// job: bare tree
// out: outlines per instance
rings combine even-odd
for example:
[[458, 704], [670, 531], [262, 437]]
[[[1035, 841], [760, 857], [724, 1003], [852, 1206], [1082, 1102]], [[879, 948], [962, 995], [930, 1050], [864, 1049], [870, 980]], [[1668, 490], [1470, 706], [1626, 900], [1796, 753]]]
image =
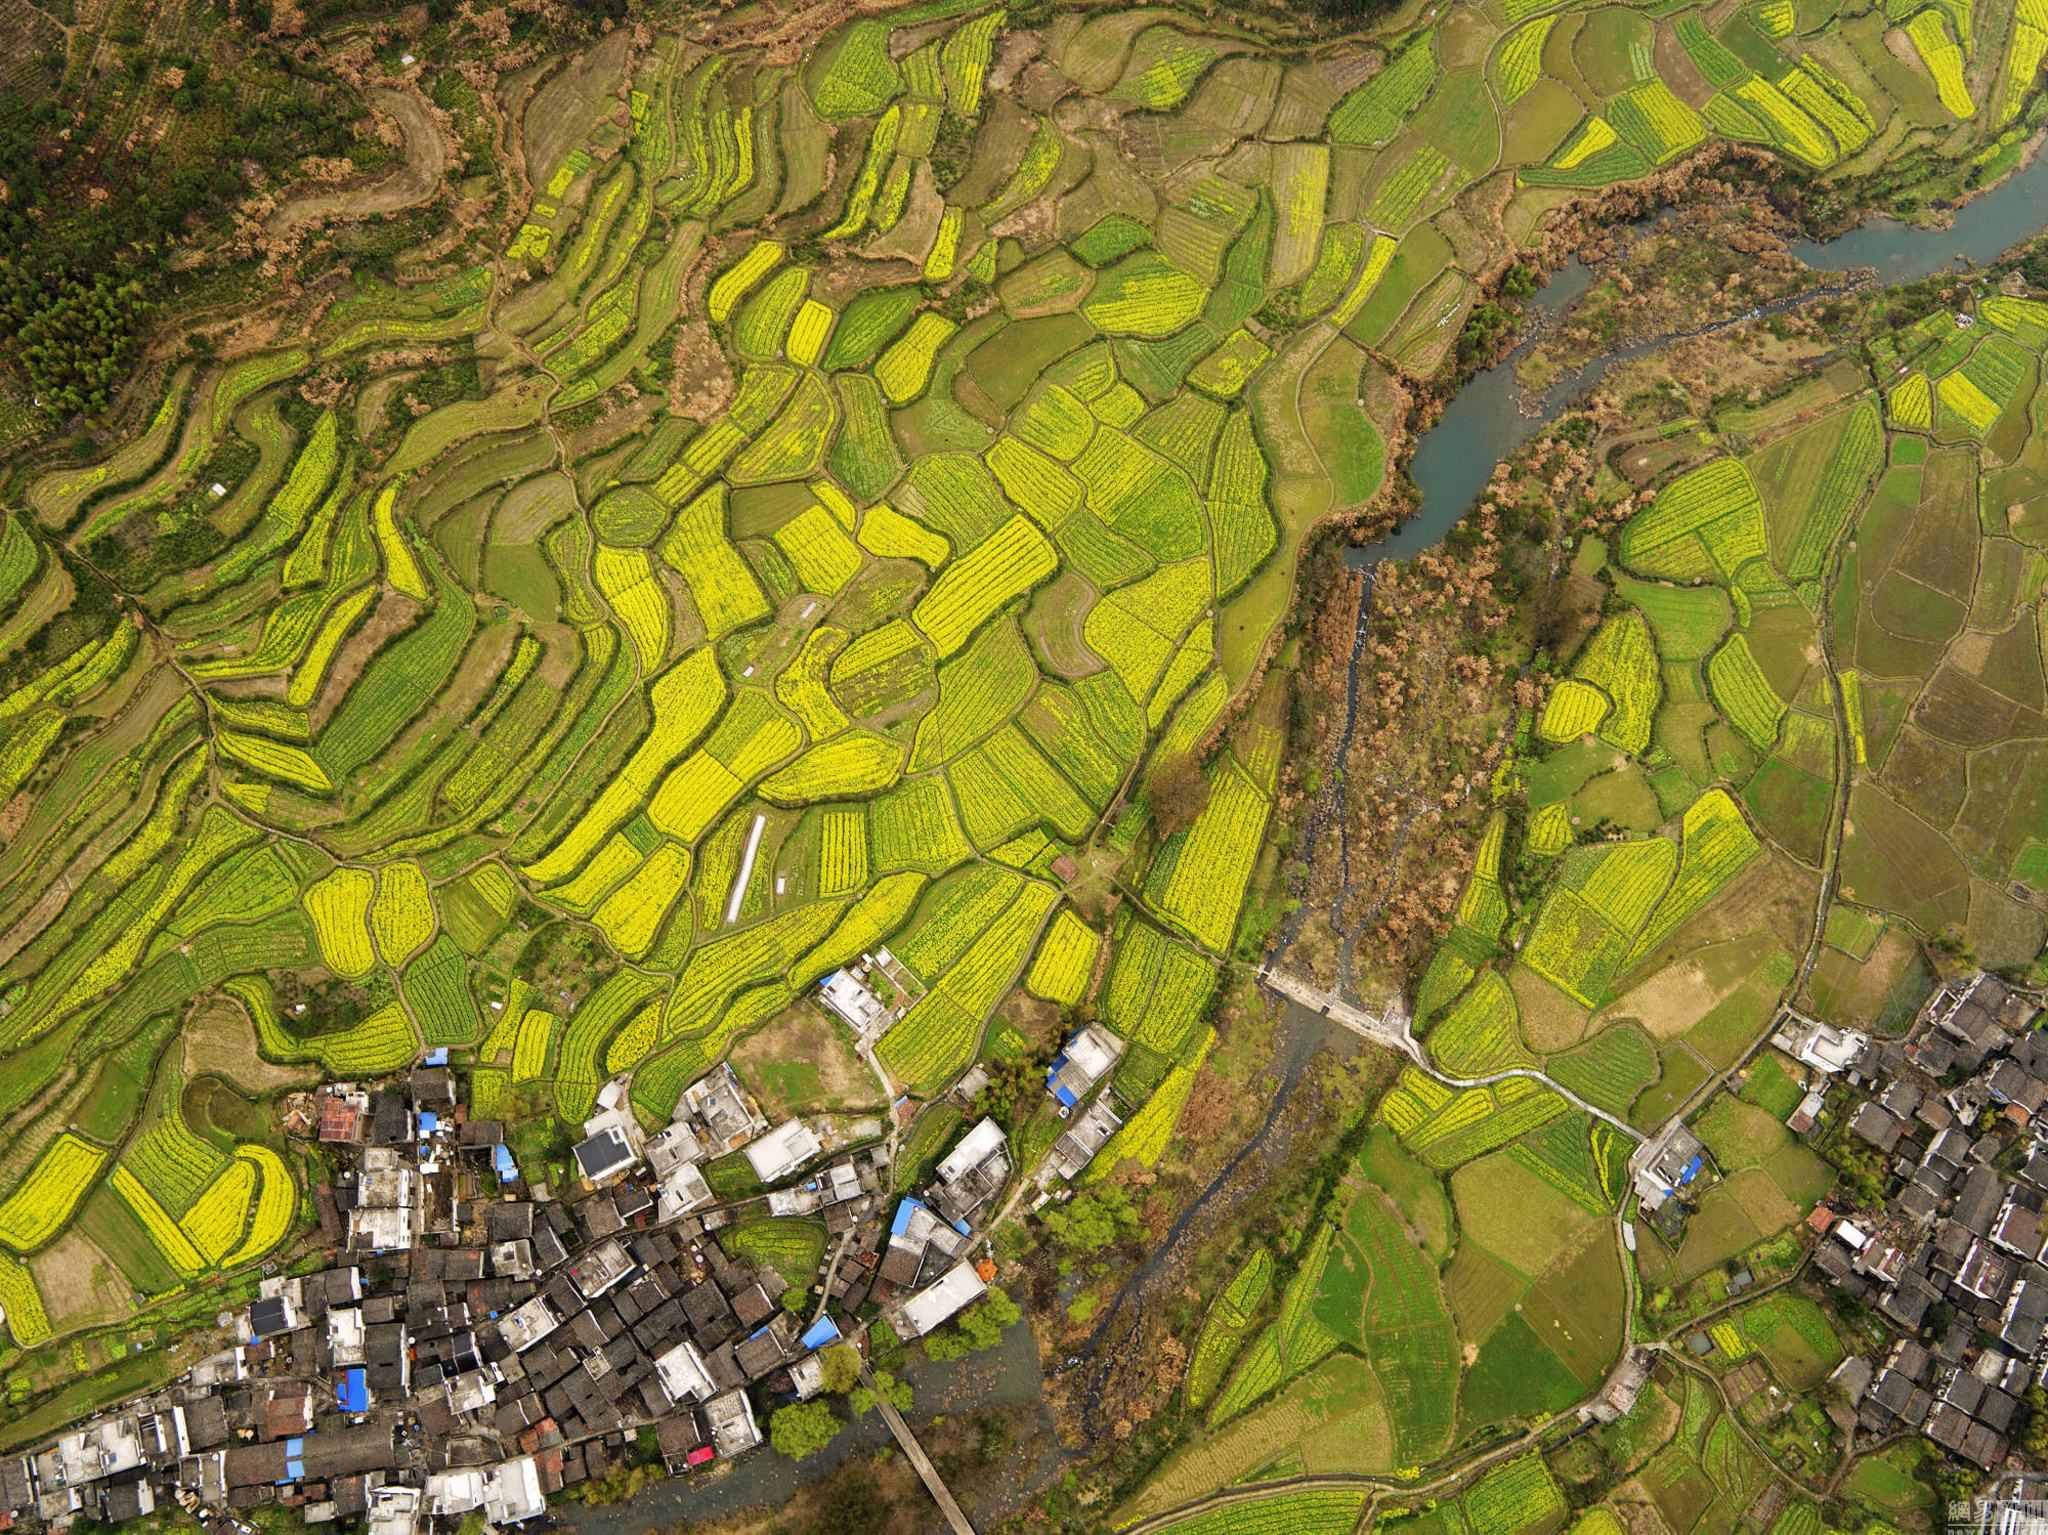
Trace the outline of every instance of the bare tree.
[[1163, 837], [1190, 827], [1209, 801], [1211, 784], [1192, 755], [1184, 753], [1165, 759], [1154, 768], [1147, 779], [1147, 793], [1154, 823]]

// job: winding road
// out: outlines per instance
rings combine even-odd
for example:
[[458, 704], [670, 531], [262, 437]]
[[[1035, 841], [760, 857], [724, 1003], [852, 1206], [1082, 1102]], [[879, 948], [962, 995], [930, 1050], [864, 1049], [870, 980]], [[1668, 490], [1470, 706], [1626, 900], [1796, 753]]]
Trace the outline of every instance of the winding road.
[[1594, 1105], [1534, 1067], [1517, 1067], [1477, 1077], [1456, 1077], [1443, 1072], [1429, 1061], [1398, 1002], [1377, 1014], [1349, 1003], [1334, 992], [1326, 991], [1297, 976], [1262, 965], [1257, 970], [1258, 981], [1278, 995], [1302, 1005], [1368, 1041], [1395, 1050], [1406, 1056], [1420, 1071], [1446, 1086], [1462, 1089], [1489, 1086], [1516, 1077], [1538, 1081], [1583, 1112], [1597, 1118], [1639, 1144], [1645, 1139], [1640, 1131], [1608, 1111]]
[[395, 122], [404, 143], [395, 166], [375, 181], [354, 181], [299, 193], [280, 205], [266, 221], [267, 232], [276, 237], [301, 224], [322, 222], [335, 216], [352, 219], [397, 213], [424, 203], [439, 191], [448, 167], [447, 146], [435, 122], [431, 106], [415, 89], [373, 88], [365, 96], [374, 110]]

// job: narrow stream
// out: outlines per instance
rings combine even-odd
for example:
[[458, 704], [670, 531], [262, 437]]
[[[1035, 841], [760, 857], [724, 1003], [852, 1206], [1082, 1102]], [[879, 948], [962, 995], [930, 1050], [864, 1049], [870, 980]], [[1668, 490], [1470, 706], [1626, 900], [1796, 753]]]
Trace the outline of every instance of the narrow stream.
[[[1349, 665], [1344, 743], [1354, 726], [1372, 568], [1382, 560], [1409, 558], [1437, 544], [1477, 499], [1498, 464], [1616, 366], [1682, 338], [1665, 335], [1604, 354], [1529, 402], [1515, 378], [1514, 365], [1533, 343], [1540, 324], [1502, 362], [1470, 379], [1418, 445], [1410, 471], [1421, 497], [1416, 512], [1382, 540], [1346, 551], [1345, 561], [1367, 579]], [[1914, 282], [1958, 263], [1981, 266], [2048, 226], [2048, 153], [2037, 153], [2026, 168], [1957, 211], [1952, 228], [1929, 231], [1878, 218], [1833, 241], [1795, 243], [1793, 253], [1813, 270], [1849, 274], [1871, 269], [1882, 283]], [[1084, 1371], [1083, 1399], [1093, 1409], [1112, 1364], [1098, 1352], [1120, 1346], [1111, 1325], [1171, 1273], [1180, 1241], [1238, 1213], [1245, 1200], [1234, 1184], [1249, 1158], [1276, 1166], [1293, 1139], [1282, 1114], [1312, 1060], [1323, 1048], [1356, 1049], [1356, 1039], [1302, 1007], [1289, 1003], [1276, 1033], [1272, 1096], [1258, 1129], [1181, 1214], [1164, 1239], [1105, 1308], [1089, 1339], [1063, 1369]], [[659, 1480], [627, 1503], [593, 1510], [568, 1502], [555, 1509], [562, 1522], [585, 1535], [632, 1535], [678, 1522], [718, 1518], [747, 1507], [780, 1500], [848, 1457], [873, 1454], [890, 1441], [877, 1417], [859, 1420], [821, 1453], [801, 1466], [762, 1449], [715, 1478]], [[919, 1395], [913, 1419], [990, 1407], [1021, 1407], [1052, 1438], [1030, 1328], [1020, 1324], [994, 1353], [938, 1366], [918, 1362], [906, 1371]], [[1529, 303], [1532, 317], [1555, 316], [1590, 287], [1595, 273], [1574, 258]], [[1051, 1458], [989, 1499], [996, 1514], [1058, 1472], [1058, 1459]], [[1806, 303], [1843, 285], [1798, 294], [1756, 312], [1763, 315]], [[1298, 929], [1305, 907], [1279, 935], [1282, 951]], [[1319, 801], [1312, 823], [1332, 813]], [[1342, 743], [1333, 769], [1342, 771]]]
[[[1345, 551], [1348, 566], [1368, 569], [1382, 560], [1410, 558], [1437, 544], [1478, 498], [1497, 463], [1507, 458], [1616, 366], [1700, 331], [1662, 336], [1611, 351], [1560, 379], [1534, 401], [1520, 388], [1513, 369], [1543, 329], [1540, 324], [1499, 364], [1477, 375], [1460, 389], [1436, 425], [1419, 440], [1410, 473], [1421, 497], [1417, 511], [1381, 541]], [[1848, 275], [1872, 272], [1884, 284], [1912, 283], [1958, 265], [1983, 266], [2048, 227], [2048, 152], [2037, 152], [2025, 168], [1957, 210], [1951, 228], [1925, 229], [1878, 217], [1831, 241], [1796, 241], [1791, 252], [1813, 271]], [[1529, 303], [1533, 317], [1554, 316], [1589, 287], [1595, 274], [1574, 258]], [[1789, 309], [1840, 289], [1839, 285], [1791, 296], [1742, 319]]]
[[[1616, 347], [1561, 377], [1538, 395], [1522, 389], [1515, 368], [1569, 305], [1589, 289], [1597, 274], [1575, 256], [1529, 301], [1523, 337], [1503, 360], [1469, 379], [1418, 443], [1409, 471], [1420, 497], [1415, 511], [1380, 540], [1344, 550], [1344, 564], [1360, 572], [1364, 585], [1347, 672], [1345, 717], [1326, 771], [1330, 777], [1308, 815], [1302, 846], [1328, 848], [1334, 827], [1335, 910], [1345, 910], [1352, 886], [1342, 780], [1356, 723], [1360, 666], [1376, 567], [1383, 560], [1413, 558], [1438, 544], [1484, 491], [1496, 464], [1508, 458], [1615, 368], [1679, 341], [1706, 336], [1807, 305], [1873, 279], [1888, 284], [1910, 283], [1956, 266], [1983, 266], [2048, 226], [2048, 153], [2037, 152], [2026, 166], [1995, 189], [1958, 209], [1951, 227], [1931, 230], [1876, 217], [1832, 241], [1795, 241], [1791, 251], [1810, 271], [1842, 274], [1845, 280], [1785, 296], [1737, 317]], [[1284, 957], [1307, 921], [1312, 907], [1304, 900], [1275, 937], [1274, 958]], [[1344, 935], [1339, 967], [1339, 990], [1349, 990], [1355, 931]]]
[[[1356, 720], [1360, 669], [1375, 567], [1381, 560], [1410, 558], [1438, 544], [1481, 494], [1496, 464], [1509, 456], [1616, 366], [1691, 335], [1702, 335], [1794, 308], [1853, 286], [1853, 280], [1807, 290], [1726, 322], [1617, 348], [1558, 381], [1532, 401], [1520, 387], [1513, 368], [1555, 316], [1590, 288], [1596, 273], [1574, 257], [1531, 301], [1528, 332], [1505, 360], [1468, 381], [1417, 445], [1410, 472], [1421, 496], [1416, 512], [1381, 540], [1346, 551], [1345, 563], [1360, 572], [1365, 583], [1349, 661], [1344, 720], [1329, 773], [1339, 777]], [[2041, 153], [1997, 189], [1963, 206], [1949, 229], [1928, 230], [1878, 218], [1831, 242], [1798, 242], [1793, 252], [1808, 268], [1860, 280], [1870, 271], [1887, 284], [1916, 281], [1957, 264], [1982, 266], [2048, 226], [2048, 153]], [[1172, 1271], [1172, 1256], [1179, 1241], [1255, 1150], [1277, 1160], [1268, 1141], [1307, 1065], [1302, 1046], [1316, 1037], [1316, 1015], [1290, 1004], [1272, 1071], [1281, 1078], [1260, 1130], [1201, 1193], [1104, 1313], [1074, 1367], [1094, 1370], [1084, 1394], [1092, 1406], [1109, 1365], [1088, 1358], [1099, 1346], [1116, 1347], [1110, 1323], [1129, 1305], [1143, 1305], [1149, 1284]], [[1349, 889], [1348, 847], [1342, 835], [1342, 783], [1332, 781], [1312, 808], [1305, 846], [1319, 846], [1318, 833], [1334, 814], [1338, 822], [1339, 885]], [[1277, 935], [1276, 951], [1284, 954], [1307, 914], [1304, 904]]]
[[[1282, 1115], [1312, 1061], [1326, 1050], [1356, 1053], [1358, 1039], [1307, 1008], [1289, 1001], [1283, 1007], [1274, 1042], [1274, 1056], [1264, 1076], [1278, 1079], [1259, 1127], [1177, 1217], [1154, 1251], [1145, 1259], [1105, 1307], [1085, 1342], [1060, 1370], [1086, 1370], [1083, 1389], [1084, 1417], [1093, 1418], [1114, 1359], [1098, 1357], [1105, 1344], [1113, 1349], [1118, 1343], [1115, 1325], [1130, 1307], [1142, 1308], [1154, 1283], [1173, 1277], [1174, 1250], [1198, 1225], [1233, 1215], [1253, 1191], [1232, 1187], [1243, 1165], [1255, 1156], [1269, 1170], [1283, 1160], [1292, 1144], [1293, 1127]], [[1224, 1208], [1211, 1209], [1221, 1199]]]

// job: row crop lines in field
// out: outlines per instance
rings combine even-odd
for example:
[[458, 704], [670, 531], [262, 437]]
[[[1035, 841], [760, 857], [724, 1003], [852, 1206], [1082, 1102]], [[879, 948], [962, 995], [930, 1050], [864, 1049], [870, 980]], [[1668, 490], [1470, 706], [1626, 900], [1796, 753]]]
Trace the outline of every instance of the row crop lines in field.
[[1127, 1159], [1145, 1168], [1154, 1167], [1167, 1148], [1202, 1067], [1215, 1040], [1215, 1029], [1206, 1027], [1192, 1058], [1170, 1068], [1161, 1084], [1131, 1118], [1116, 1131], [1081, 1176], [1084, 1185], [1100, 1181]]
[[1194, 1514], [1161, 1527], [1161, 1535], [1347, 1535], [1357, 1523], [1367, 1495], [1362, 1487], [1288, 1489], [1257, 1497], [1233, 1498], [1228, 1504]]
[[172, 1268], [187, 1280], [214, 1269], [236, 1267], [266, 1253], [285, 1237], [297, 1212], [297, 1189], [283, 1160], [265, 1146], [243, 1146], [232, 1159], [222, 1159], [221, 1169], [182, 1216], [172, 1216], [144, 1181], [123, 1162], [110, 1175], [110, 1184]]
[[1447, 1074], [1466, 1077], [1486, 1075], [1514, 1066], [1535, 1064], [1520, 1040], [1518, 1009], [1508, 983], [1491, 968], [1481, 971], [1475, 983], [1427, 1037], [1430, 1055]]
[[1455, 1166], [1511, 1141], [1567, 1110], [1566, 1101], [1534, 1079], [1516, 1076], [1489, 1087], [1454, 1089], [1443, 1086], [1414, 1068], [1407, 1068], [1382, 1100], [1376, 1118], [1394, 1130], [1427, 1165], [1440, 1170]]
[[1702, 794], [1686, 811], [1682, 820], [1680, 858], [1676, 876], [1629, 953], [1628, 963], [1634, 963], [1729, 883], [1762, 849], [1734, 800], [1724, 790], [1714, 789]]
[[1189, 1404], [1197, 1409], [1205, 1406], [1223, 1380], [1225, 1372], [1242, 1345], [1243, 1338], [1271, 1286], [1274, 1264], [1269, 1250], [1260, 1246], [1240, 1266], [1230, 1282], [1212, 1303], [1192, 1354], [1185, 1392]]
[[1179, 1059], [1197, 1040], [1196, 1030], [1205, 1015], [1216, 984], [1214, 962], [1184, 942], [1135, 917], [1126, 917], [1117, 928], [1111, 965], [1100, 1005], [1100, 1019], [1120, 1034], [1162, 1054]]

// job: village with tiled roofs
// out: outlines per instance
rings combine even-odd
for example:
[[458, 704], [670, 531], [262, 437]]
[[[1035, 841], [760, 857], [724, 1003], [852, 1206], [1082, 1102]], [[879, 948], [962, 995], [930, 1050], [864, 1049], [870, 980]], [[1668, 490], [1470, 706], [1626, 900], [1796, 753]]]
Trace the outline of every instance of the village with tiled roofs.
[[[803, 1119], [771, 1126], [730, 1065], [720, 1065], [681, 1094], [672, 1122], [649, 1135], [610, 1083], [571, 1151], [577, 1186], [562, 1198], [525, 1184], [498, 1122], [468, 1115], [459, 1078], [440, 1051], [397, 1082], [325, 1085], [295, 1112], [339, 1171], [316, 1200], [332, 1258], [263, 1280], [260, 1298], [231, 1316], [232, 1338], [161, 1391], [127, 1402], [31, 1453], [0, 1459], [0, 1525], [116, 1521], [173, 1505], [206, 1518], [283, 1504], [309, 1524], [362, 1521], [370, 1535], [397, 1535], [476, 1512], [495, 1527], [543, 1516], [551, 1495], [607, 1473], [650, 1427], [666, 1470], [685, 1475], [755, 1450], [774, 1406], [815, 1398], [825, 1387], [824, 1350], [845, 1343], [865, 1351], [867, 1327], [879, 1320], [905, 1340], [930, 1335], [983, 1295], [996, 1272], [986, 1234], [1013, 1175], [1006, 1134], [988, 1117], [970, 1125], [913, 1195], [892, 1198], [891, 1151], [880, 1120], [851, 1126], [854, 1148], [838, 1153]], [[787, 1275], [729, 1257], [713, 1236], [757, 1202], [771, 1214], [820, 1218], [832, 1238], [821, 1275]], [[1042, 1204], [1087, 1163], [1119, 1121], [1106, 1093], [1076, 1117], [1022, 1191]], [[1052, 1062], [1044, 1089], [1070, 1112], [1115, 1064], [1114, 1038], [1089, 1025]], [[721, 1203], [699, 1170], [702, 1162], [742, 1152], [767, 1193]], [[815, 1309], [798, 1315], [783, 1300], [816, 1294]]]
[[[1873, 1442], [1905, 1431], [1923, 1436], [1987, 1472], [2003, 1468], [2024, 1422], [2023, 1396], [2048, 1369], [2048, 1219], [2048, 1145], [2040, 1128], [2048, 1097], [2048, 1040], [2038, 999], [1979, 972], [1940, 985], [1903, 1038], [1875, 1040], [1787, 1012], [1771, 1042], [1808, 1068], [1810, 1088], [1787, 1123], [1799, 1135], [1840, 1137], [1839, 1160], [1867, 1162], [1886, 1190], [1881, 1202], [1856, 1202], [1867, 1187], [1846, 1179], [1808, 1218], [1811, 1266], [1828, 1282], [1884, 1319], [1892, 1341], [1880, 1352], [1849, 1355], [1834, 1371], [1837, 1425]], [[1690, 1339], [1695, 1354], [1712, 1351], [1712, 1338], [1702, 1331]]]

